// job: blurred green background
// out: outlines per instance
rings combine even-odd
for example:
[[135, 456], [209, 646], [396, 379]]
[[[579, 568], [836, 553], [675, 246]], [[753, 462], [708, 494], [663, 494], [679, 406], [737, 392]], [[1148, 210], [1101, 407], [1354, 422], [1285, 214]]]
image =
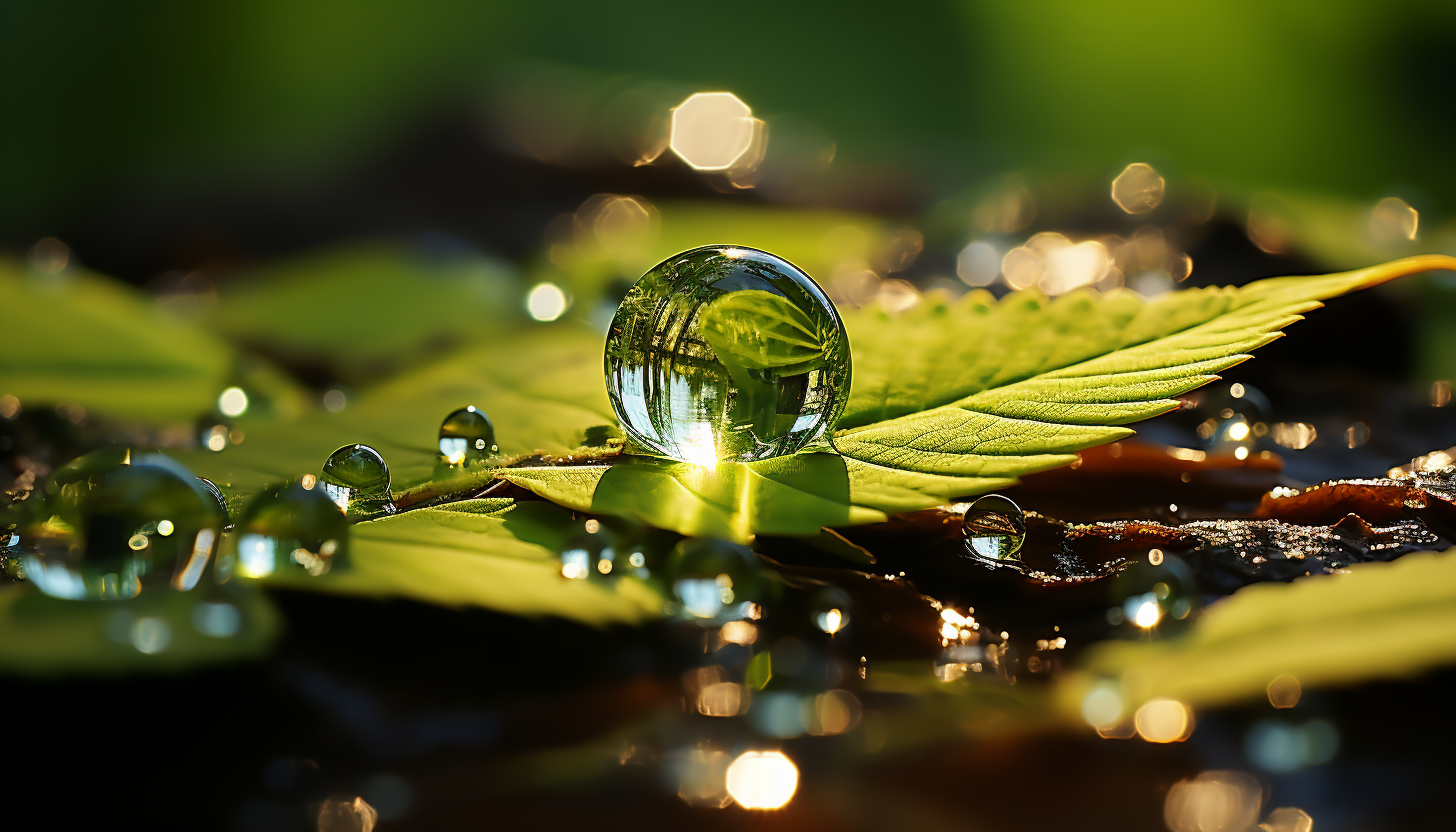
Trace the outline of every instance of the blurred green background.
[[[831, 176], [793, 194], [794, 200], [911, 213], [1003, 170], [1031, 171], [1054, 182], [1105, 181], [1130, 161], [1146, 161], [1221, 189], [1314, 191], [1365, 200], [1397, 192], [1420, 210], [1449, 210], [1456, 189], [1451, 72], [1456, 62], [1456, 5], [1440, 0], [1368, 2], [843, 3], [828, 7], [745, 0], [705, 4], [560, 2], [547, 5], [424, 0], [410, 4], [322, 1], [233, 3], [18, 1], [5, 4], [0, 76], [7, 127], [0, 135], [0, 211], [6, 245], [20, 248], [41, 235], [94, 230], [115, 219], [163, 251], [117, 253], [122, 268], [171, 268], [232, 232], [228, 217], [301, 203], [327, 206], [390, 156], [453, 117], [473, 120], [484, 156], [500, 149], [501, 88], [519, 90], [526, 75], [537, 83], [531, 103], [563, 133], [583, 127], [572, 119], [612, 108], [612, 94], [637, 81], [734, 91], [762, 115], [796, 118], [829, 136], [837, 148]], [[370, 233], [342, 216], [312, 219], [315, 228], [268, 235], [250, 245], [279, 249], [333, 235]], [[585, 151], [570, 161], [599, 168], [604, 161]], [[147, 224], [186, 219], [169, 235]], [[494, 195], [484, 186], [472, 195], [483, 203]]]

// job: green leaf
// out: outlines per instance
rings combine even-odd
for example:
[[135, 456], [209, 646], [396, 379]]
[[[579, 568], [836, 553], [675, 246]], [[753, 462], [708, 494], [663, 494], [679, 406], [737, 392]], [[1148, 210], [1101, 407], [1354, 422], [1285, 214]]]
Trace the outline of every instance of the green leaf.
[[395, 492], [436, 478], [437, 437], [441, 420], [452, 410], [473, 403], [490, 417], [503, 455], [564, 454], [585, 444], [599, 444], [618, 431], [602, 384], [602, 335], [576, 323], [524, 328], [503, 334], [497, 343], [467, 348], [364, 392], [340, 413], [317, 411], [297, 420], [250, 428], [243, 443], [216, 453], [204, 450], [177, 453], [177, 458], [192, 470], [217, 482], [235, 502], [270, 482], [309, 473], [317, 474], [326, 456], [345, 443], [361, 442], [377, 448], [389, 463]]
[[[997, 302], [981, 291], [953, 303], [930, 303], [896, 319], [872, 309], [847, 316], [855, 364], [855, 386], [833, 446], [843, 455], [887, 469], [943, 476], [1009, 478], [1070, 463], [1078, 450], [1116, 440], [1133, 432], [1124, 425], [1177, 408], [1174, 397], [1216, 379], [1219, 372], [1249, 358], [1248, 352], [1281, 336], [1279, 331], [1329, 298], [1415, 272], [1456, 267], [1456, 258], [1426, 255], [1357, 271], [1320, 277], [1266, 279], [1242, 287], [1182, 290], [1148, 302], [1125, 290], [1103, 295], [1079, 291], [1050, 302], [1031, 292], [1014, 293]], [[950, 481], [931, 486], [945, 497], [973, 494]]]
[[745, 671], [745, 684], [756, 690], [763, 690], [772, 678], [771, 652], [767, 650], [760, 650], [750, 661]]
[[350, 568], [316, 578], [293, 574], [269, 582], [296, 588], [372, 597], [399, 597], [446, 606], [473, 605], [523, 617], [553, 615], [589, 624], [636, 623], [662, 614], [663, 599], [649, 585], [629, 576], [606, 582], [565, 579], [561, 574], [558, 552], [576, 524], [562, 507], [540, 502], [517, 503], [502, 499], [480, 499], [414, 510], [353, 526], [350, 539]]
[[747, 543], [757, 534], [813, 536], [823, 527], [878, 522], [887, 518], [882, 511], [851, 504], [849, 475], [844, 459], [831, 453], [807, 453], [753, 463], [720, 463], [714, 468], [630, 456], [615, 465], [573, 466], [500, 469], [497, 475], [561, 505], [584, 512], [619, 516], [688, 535], [717, 537]]
[[722, 295], [701, 309], [698, 320], [702, 336], [722, 361], [734, 362], [751, 369], [779, 369], [785, 375], [807, 372], [823, 362], [823, 344], [813, 320], [804, 312], [780, 294], [760, 290], [745, 290]]
[[1394, 562], [1356, 564], [1338, 574], [1302, 578], [1288, 584], [1257, 584], [1243, 589], [1205, 610], [1185, 637], [1152, 642], [1108, 642], [1091, 647], [1081, 662], [1081, 671], [1062, 682], [1059, 697], [1066, 710], [1075, 714], [1085, 693], [1099, 679], [1114, 679], [1120, 686], [1127, 713], [1149, 699], [1164, 695], [1194, 706], [1213, 706], [1260, 698], [1276, 675], [1293, 674], [1305, 689], [1411, 676], [1432, 667], [1456, 662], [1456, 548], [1445, 552], [1408, 555]]
[[[176, 672], [197, 667], [263, 658], [280, 630], [280, 617], [262, 591], [248, 590], [204, 597], [200, 590], [189, 593], [165, 592], [124, 601], [75, 601], [50, 598], [28, 586], [16, 585], [0, 589], [0, 672], [33, 676], [84, 675], [110, 675], [140, 672]], [[203, 635], [192, 622], [195, 608], [201, 601], [228, 602], [240, 613], [242, 627], [236, 635], [225, 638]], [[144, 653], [138, 644], [153, 652]]]
[[499, 263], [475, 257], [429, 257], [401, 246], [373, 245], [331, 249], [281, 261], [255, 270], [223, 284], [210, 323], [231, 338], [293, 362], [325, 366], [350, 384], [411, 366], [447, 347], [480, 340], [483, 335], [499, 333], [498, 324], [521, 316], [523, 292], [515, 275]]
[[40, 274], [13, 260], [0, 259], [0, 294], [6, 310], [5, 346], [0, 354], [0, 394], [14, 395], [23, 403], [78, 405], [118, 419], [167, 423], [190, 421], [213, 405], [234, 363], [233, 352], [225, 343], [166, 311], [136, 291], [97, 275], [74, 269], [58, 275]]

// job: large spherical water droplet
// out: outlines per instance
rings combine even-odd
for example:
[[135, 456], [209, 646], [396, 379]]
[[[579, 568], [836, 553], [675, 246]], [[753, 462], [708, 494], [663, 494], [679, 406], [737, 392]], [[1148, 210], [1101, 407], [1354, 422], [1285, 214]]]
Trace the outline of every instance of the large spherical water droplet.
[[1000, 495], [988, 495], [975, 500], [964, 514], [963, 529], [967, 549], [975, 556], [986, 561], [999, 563], [1019, 561], [1019, 552], [1025, 542], [1026, 532], [1026, 521], [1024, 513], [1012, 500]]
[[1126, 626], [1130, 631], [1139, 632], [1155, 630], [1165, 632], [1178, 627], [1187, 619], [1198, 603], [1197, 582], [1190, 567], [1178, 557], [1153, 548], [1148, 556], [1128, 566], [1109, 583], [1109, 605], [1107, 617], [1110, 624]]
[[758, 558], [748, 547], [719, 540], [704, 538], [689, 538], [680, 542], [673, 550], [668, 570], [673, 579], [673, 588], [683, 618], [705, 620], [735, 619], [743, 617], [746, 605], [759, 599], [763, 591], [764, 582]]
[[217, 577], [221, 581], [239, 578], [262, 578], [282, 571], [318, 576], [347, 564], [349, 521], [340, 508], [310, 476], [302, 480], [266, 488], [244, 508], [217, 565]]
[[451, 412], [441, 424], [438, 440], [439, 460], [446, 465], [467, 465], [487, 459], [498, 452], [493, 426], [487, 417], [472, 405]]
[[372, 447], [360, 443], [341, 447], [330, 455], [324, 464], [318, 480], [323, 492], [351, 517], [392, 511], [389, 470], [381, 454]]
[[679, 254], [654, 267], [629, 290], [611, 323], [606, 346], [606, 382], [611, 403], [626, 434], [644, 452], [709, 466], [719, 460], [750, 461], [798, 452], [831, 430], [847, 400], [851, 374], [849, 346], [842, 322], [822, 290], [803, 272], [782, 259], [762, 251], [728, 246], [709, 246]]
[[133, 455], [124, 449], [91, 453], [59, 469], [34, 498], [43, 501], [20, 536], [27, 552], [24, 563], [26, 575], [41, 591], [58, 598], [130, 599], [143, 591], [168, 586], [186, 591], [196, 586], [212, 557], [224, 520], [212, 499], [192, 474], [173, 460], [158, 454]]

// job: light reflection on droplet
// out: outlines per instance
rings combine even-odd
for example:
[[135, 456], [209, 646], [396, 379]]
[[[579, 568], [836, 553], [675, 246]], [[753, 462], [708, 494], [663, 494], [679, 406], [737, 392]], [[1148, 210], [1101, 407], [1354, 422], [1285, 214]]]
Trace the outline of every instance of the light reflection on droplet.
[[728, 792], [739, 805], [749, 809], [775, 809], [786, 805], [793, 797], [797, 789], [799, 773], [796, 766], [781, 751], [767, 752], [746, 752], [738, 757], [728, 768], [726, 783]]
[[1127, 166], [1114, 180], [1111, 187], [1111, 198], [1121, 209], [1130, 214], [1140, 214], [1150, 212], [1161, 203], [1165, 190], [1165, 181], [1152, 166], [1145, 163], [1134, 163]]
[[531, 289], [527, 296], [526, 304], [528, 312], [533, 319], [544, 322], [554, 321], [562, 316], [568, 307], [568, 300], [562, 289], [553, 283], [546, 282], [537, 285]]
[[751, 149], [754, 141], [755, 125], [751, 109], [739, 97], [727, 92], [695, 93], [673, 109], [671, 117], [669, 147], [680, 158], [696, 170], [726, 170]]
[[1138, 735], [1146, 741], [1156, 743], [1168, 743], [1182, 741], [1190, 735], [1193, 729], [1193, 721], [1191, 709], [1179, 701], [1166, 698], [1157, 698], [1147, 702], [1140, 707], [1133, 718]]
[[848, 616], [837, 608], [832, 608], [816, 615], [816, 623], [823, 632], [832, 635], [838, 632], [847, 624]]

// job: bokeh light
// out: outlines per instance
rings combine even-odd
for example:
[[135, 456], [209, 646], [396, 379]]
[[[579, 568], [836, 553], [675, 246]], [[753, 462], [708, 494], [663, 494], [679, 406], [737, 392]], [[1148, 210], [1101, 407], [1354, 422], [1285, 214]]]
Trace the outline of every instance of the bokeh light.
[[1145, 163], [1134, 163], [1127, 166], [1113, 181], [1111, 191], [1112, 200], [1124, 211], [1130, 214], [1141, 214], [1150, 212], [1161, 204], [1165, 190], [1165, 181], [1152, 166]]
[[763, 129], [752, 116], [752, 111], [741, 99], [729, 92], [704, 92], [691, 95], [672, 111], [669, 148], [693, 169], [709, 171], [728, 170], [753, 148], [756, 134]]
[[746, 752], [733, 761], [727, 772], [727, 791], [739, 805], [749, 809], [777, 809], [787, 804], [793, 797], [797, 789], [799, 776], [798, 770], [792, 761], [780, 751], [766, 752]]

